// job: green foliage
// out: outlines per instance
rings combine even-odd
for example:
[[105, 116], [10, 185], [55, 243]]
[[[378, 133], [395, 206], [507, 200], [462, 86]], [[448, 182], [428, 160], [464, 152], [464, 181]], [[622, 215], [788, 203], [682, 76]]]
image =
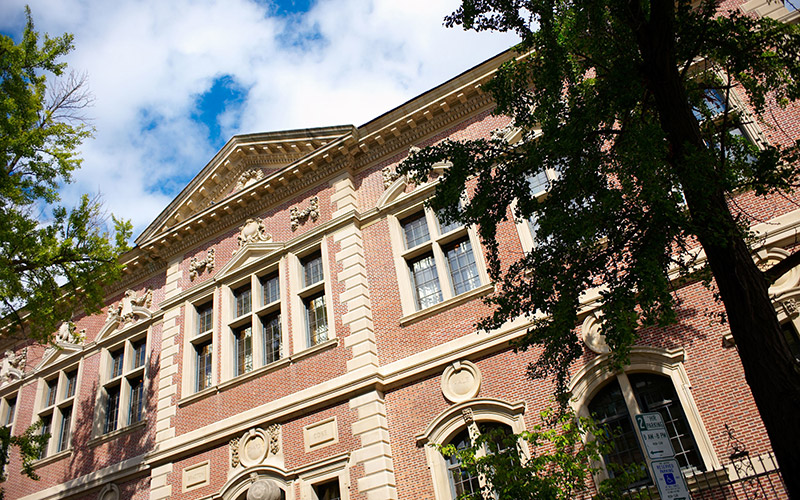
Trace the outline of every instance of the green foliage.
[[[761, 194], [790, 190], [799, 185], [798, 144], [792, 139], [758, 148], [735, 133], [735, 127], [755, 120], [763, 127], [769, 104], [784, 105], [800, 97], [800, 33], [798, 27], [730, 12], [723, 16], [715, 15], [716, 2], [662, 1], [466, 0], [445, 24], [466, 29], [512, 31], [521, 36], [515, 57], [504, 64], [487, 87], [497, 102], [495, 113], [512, 117], [524, 138], [514, 145], [500, 140], [444, 141], [410, 156], [400, 168], [417, 180], [427, 179], [435, 162], [451, 161], [430, 204], [450, 217], [476, 226], [488, 251], [489, 275], [499, 284], [499, 293], [489, 299], [496, 311], [477, 325], [489, 331], [518, 316], [529, 316], [534, 325], [516, 347], [542, 346], [542, 353], [528, 371], [534, 377], [555, 376], [561, 396], [567, 393], [568, 367], [584, 353], [575, 329], [581, 294], [601, 284], [603, 331], [615, 365], [625, 365], [640, 328], [675, 322], [672, 270], [698, 276], [691, 248], [700, 242], [728, 246], [746, 237], [747, 214], [732, 218], [724, 199], [746, 188]], [[536, 218], [535, 250], [509, 265], [500, 261], [495, 235], [499, 222]], [[718, 108], [709, 91], [717, 92], [727, 102], [733, 89], [754, 107], [749, 115], [731, 106]], [[553, 180], [546, 196], [533, 197], [528, 179], [547, 171]], [[460, 206], [455, 201], [468, 183], [473, 187], [470, 200]]]
[[64, 74], [66, 67], [59, 59], [72, 49], [72, 36], [67, 34], [54, 38], [45, 35], [41, 43], [28, 10], [26, 26], [20, 43], [16, 45], [10, 37], [0, 35], [0, 153], [2, 157], [0, 179], [0, 260], [0, 312], [6, 321], [2, 333], [3, 338], [29, 338], [42, 342], [49, 341], [60, 323], [70, 319], [79, 307], [88, 313], [97, 312], [102, 305], [104, 286], [119, 277], [118, 255], [127, 249], [127, 239], [131, 233], [130, 223], [114, 219], [116, 233], [112, 243], [110, 234], [103, 230], [104, 217], [100, 203], [85, 196], [73, 210], [54, 205], [59, 199], [58, 190], [62, 183], [70, 182], [72, 173], [81, 163], [76, 150], [91, 132], [83, 123], [82, 111], [91, 103], [83, 78]]
[[[25, 475], [34, 480], [38, 480], [39, 476], [35, 473], [33, 466], [34, 461], [39, 459], [42, 449], [46, 446], [50, 436], [49, 434], [41, 434], [42, 421], [40, 420], [19, 435], [12, 435], [10, 427], [0, 427], [0, 471], [4, 471], [9, 461], [11, 447], [16, 447], [20, 455], [22, 464], [20, 473]], [[0, 477], [0, 483], [6, 479], [5, 472], [1, 472], [4, 476]], [[0, 488], [0, 500], [4, 497], [4, 491]]]
[[[542, 423], [535, 425], [532, 430], [516, 434], [505, 433], [500, 427], [478, 436], [472, 446], [458, 450], [452, 445], [438, 446], [440, 452], [446, 457], [455, 455], [460, 462], [460, 467], [474, 477], [478, 476], [482, 478], [481, 492], [473, 495], [465, 494], [458, 498], [480, 500], [487, 498], [497, 498], [501, 500], [570, 500], [585, 491], [591, 474], [599, 472], [598, 464], [611, 445], [603, 428], [597, 426], [591, 418], [577, 417], [572, 411], [558, 412], [546, 410], [540, 414]], [[595, 498], [606, 500], [622, 497], [627, 485], [637, 478], [633, 471], [618, 471], [615, 478], [604, 481], [600, 486], [601, 494]], [[631, 498], [628, 491], [625, 498]]]

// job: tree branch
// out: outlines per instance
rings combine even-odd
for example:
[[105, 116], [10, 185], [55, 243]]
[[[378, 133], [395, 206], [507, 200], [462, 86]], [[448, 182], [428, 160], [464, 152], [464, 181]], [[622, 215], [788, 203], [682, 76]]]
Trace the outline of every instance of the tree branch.
[[796, 251], [788, 257], [766, 270], [762, 274], [768, 285], [772, 285], [776, 280], [800, 264], [800, 251]]

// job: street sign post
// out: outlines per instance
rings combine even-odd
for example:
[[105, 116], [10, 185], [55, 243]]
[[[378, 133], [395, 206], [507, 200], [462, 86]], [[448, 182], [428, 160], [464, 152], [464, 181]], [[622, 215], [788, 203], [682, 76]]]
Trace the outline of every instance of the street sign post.
[[669, 436], [663, 421], [662, 416], [658, 413], [643, 413], [635, 416], [637, 427], [641, 436], [649, 459], [654, 460], [674, 457], [674, 453]]
[[661, 500], [690, 500], [688, 488], [682, 473], [678, 462], [673, 458], [668, 459], [652, 461], [651, 466], [653, 474]]

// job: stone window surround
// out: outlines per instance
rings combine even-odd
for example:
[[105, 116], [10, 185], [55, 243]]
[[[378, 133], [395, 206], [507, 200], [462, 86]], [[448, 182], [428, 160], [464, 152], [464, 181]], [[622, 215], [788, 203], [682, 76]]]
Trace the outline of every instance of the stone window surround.
[[[295, 251], [287, 254], [288, 264], [288, 279], [289, 287], [292, 292], [290, 300], [290, 305], [292, 324], [291, 338], [294, 353], [315, 347], [309, 344], [307, 324], [305, 299], [321, 292], [325, 297], [325, 308], [327, 319], [327, 340], [316, 344], [323, 345], [335, 339], [335, 323], [331, 274], [329, 266], [329, 252], [326, 237], [309, 243]], [[306, 287], [304, 277], [303, 258], [318, 252], [321, 256], [324, 278], [320, 289], [319, 282]], [[285, 321], [282, 326], [284, 331], [288, 331]]]
[[[535, 247], [534, 235], [528, 218], [516, 217], [515, 215], [514, 221], [519, 236], [523, 251], [527, 253], [533, 251]], [[557, 172], [552, 169], [546, 169], [545, 173], [549, 182], [552, 182], [557, 179]], [[538, 199], [540, 199], [547, 196], [547, 189], [532, 194]], [[510, 206], [512, 213], [516, 214], [517, 206], [516, 199]]]
[[[211, 288], [205, 293], [184, 302], [183, 357], [184, 376], [182, 377], [181, 392], [184, 396], [204, 391], [214, 386], [217, 380], [216, 362], [218, 358], [218, 326], [217, 321], [218, 301], [215, 289]], [[204, 343], [211, 340], [211, 367], [212, 365], [210, 385], [201, 391], [197, 391], [197, 356], [196, 346]], [[212, 327], [210, 332], [198, 332], [199, 323], [198, 307], [207, 306], [210, 302], [212, 309]]]
[[[72, 438], [75, 427], [75, 408], [80, 384], [82, 364], [78, 361], [60, 370], [53, 374], [39, 378], [37, 390], [36, 403], [34, 415], [36, 420], [50, 417], [50, 437], [44, 455], [40, 460], [45, 460], [54, 456], [59, 456], [72, 449]], [[63, 419], [65, 410], [69, 410], [70, 414], [69, 442], [64, 449], [59, 449]], [[47, 405], [48, 385], [50, 381], [55, 381], [56, 386], [55, 404]], [[76, 373], [74, 392], [67, 398], [67, 377], [68, 373]], [[5, 397], [2, 402], [4, 421], [7, 416], [8, 405], [7, 401], [10, 397]]]
[[[92, 435], [93, 439], [97, 439], [109, 434], [124, 431], [128, 428], [140, 425], [147, 417], [147, 404], [148, 365], [150, 361], [150, 327], [137, 333], [118, 339], [114, 343], [110, 343], [102, 348], [99, 371], [99, 381], [101, 385], [96, 398], [95, 409], [95, 418]], [[108, 388], [119, 387], [119, 396], [117, 420], [116, 428], [104, 433]], [[141, 418], [136, 422], [129, 422], [130, 414], [131, 379], [142, 378], [142, 402], [143, 408]], [[145, 350], [146, 354], [144, 364], [137, 367], [133, 367], [134, 357], [134, 351], [133, 344], [144, 339], [145, 341]], [[111, 354], [119, 351], [123, 349], [123, 367], [121, 375], [111, 378], [112, 360]]]
[[[9, 417], [11, 417], [10, 427], [13, 435], [13, 431], [16, 421], [19, 404], [18, 404], [18, 395], [16, 391], [14, 391], [0, 398], [0, 424], [4, 426], [8, 424]], [[10, 408], [9, 401], [15, 401], [14, 407]], [[9, 409], [14, 413], [9, 414]]]
[[[633, 397], [632, 391], [626, 391], [627, 374], [644, 373], [663, 375], [671, 380], [692, 432], [701, 458], [707, 471], [717, 470], [721, 467], [691, 393], [691, 385], [683, 364], [685, 353], [682, 348], [669, 350], [654, 347], [634, 346], [630, 356], [630, 364], [621, 372], [610, 372], [604, 365], [609, 355], [600, 355], [580, 369], [571, 380], [569, 388], [574, 396], [570, 403], [579, 416], [589, 417], [588, 405], [594, 396], [613, 379], [619, 380], [626, 402]], [[602, 464], [596, 464], [601, 470], [595, 477], [597, 485], [609, 476]]]
[[[458, 433], [468, 427], [463, 415], [465, 410], [470, 409], [475, 424], [488, 423], [496, 423], [509, 426], [514, 434], [518, 434], [526, 430], [524, 419], [525, 403], [519, 402], [512, 404], [498, 399], [488, 398], [478, 398], [469, 400], [449, 407], [437, 416], [429, 425], [424, 432], [416, 437], [418, 444], [424, 445], [425, 453], [428, 466], [431, 472], [435, 500], [453, 500], [448, 472], [447, 462], [437, 448], [431, 444], [441, 445], [449, 443]], [[525, 456], [529, 456], [529, 450], [526, 444], [520, 441], [520, 449]]]
[[[288, 324], [285, 300], [287, 285], [284, 271], [286, 256], [276, 260], [272, 259], [255, 271], [230, 283], [221, 286], [222, 335], [220, 355], [221, 364], [222, 382], [243, 376], [266, 365], [262, 362], [264, 358], [261, 318], [270, 316], [276, 313], [280, 313], [282, 355], [281, 359], [285, 358], [288, 353], [288, 344], [287, 340]], [[237, 375], [236, 370], [234, 329], [251, 326], [252, 344], [252, 370]], [[265, 305], [261, 283], [261, 278], [278, 273], [279, 289], [279, 300]], [[249, 284], [251, 288], [251, 311], [239, 317], [234, 317], [236, 304], [234, 292]]]
[[345, 454], [337, 455], [305, 467], [303, 471], [298, 471], [298, 475], [300, 491], [300, 500], [319, 500], [314, 490], [314, 486], [333, 481], [338, 479], [341, 500], [350, 500], [350, 465], [349, 454]]
[[[441, 236], [439, 232], [439, 224], [434, 212], [423, 205], [427, 198], [421, 198], [411, 205], [405, 207], [387, 216], [389, 223], [390, 237], [400, 294], [400, 301], [404, 320], [429, 310], [439, 310], [461, 303], [461, 298], [481, 289], [490, 283], [481, 245], [474, 227], [470, 227], [455, 229]], [[471, 290], [459, 295], [454, 294], [453, 287], [446, 256], [441, 247], [446, 244], [463, 238], [465, 234], [471, 245], [480, 284]], [[437, 304], [418, 310], [408, 264], [408, 260], [428, 252], [433, 252], [443, 300]], [[406, 250], [402, 221], [417, 214], [424, 211], [431, 240]]]

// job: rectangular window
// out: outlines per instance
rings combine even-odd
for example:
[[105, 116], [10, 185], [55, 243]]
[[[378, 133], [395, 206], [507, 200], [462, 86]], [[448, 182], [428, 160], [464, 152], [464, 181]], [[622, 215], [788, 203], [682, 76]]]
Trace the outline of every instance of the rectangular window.
[[124, 354], [124, 348], [119, 350], [111, 353], [111, 373], [110, 378], [115, 378], [122, 375], [123, 368]]
[[318, 252], [302, 260], [304, 282], [304, 286], [307, 287], [320, 282], [324, 280], [324, 276], [321, 253]]
[[279, 279], [277, 273], [265, 277], [261, 279], [262, 295], [262, 305], [268, 305], [277, 302], [280, 298], [280, 294]]
[[198, 321], [196, 335], [201, 335], [212, 330], [213, 326], [213, 304], [211, 303], [196, 307]]
[[263, 346], [263, 366], [281, 359], [281, 318], [280, 313], [262, 318]]
[[426, 308], [441, 302], [443, 299], [436, 266], [433, 255], [429, 254], [418, 258], [409, 262], [409, 268], [417, 309], [418, 310]]
[[120, 395], [120, 390], [119, 385], [115, 387], [107, 388], [106, 406], [105, 404], [106, 412], [104, 427], [104, 433], [108, 433], [117, 429], [118, 423], [118, 418]]
[[305, 299], [305, 304], [308, 333], [308, 343], [309, 347], [324, 342], [328, 340], [328, 324], [325, 303], [325, 295], [321, 294]]
[[52, 415], [48, 415], [40, 418], [42, 419], [41, 435], [47, 435], [48, 437], [46, 441], [42, 445], [40, 452], [39, 459], [47, 457], [50, 440], [50, 437], [52, 429]]
[[471, 245], [469, 239], [465, 239], [455, 243], [448, 248], [444, 248], [447, 259], [453, 288], [456, 295], [472, 290], [480, 285], [480, 279], [477, 270]]
[[430, 235], [424, 211], [423, 212], [401, 222], [405, 239], [406, 248], [409, 249], [421, 244], [430, 240]]
[[65, 399], [73, 397], [75, 395], [77, 379], [77, 370], [66, 374], [66, 378]]
[[252, 296], [251, 287], [249, 284], [234, 291], [236, 318], [250, 313], [252, 309]]
[[248, 326], [234, 331], [235, 353], [235, 376], [241, 375], [253, 370], [252, 339], [252, 328]]
[[338, 479], [329, 481], [312, 486], [317, 500], [341, 500], [340, 488]]
[[144, 386], [143, 379], [141, 376], [129, 381], [130, 389], [128, 425], [131, 425], [142, 420], [143, 416], [144, 400]]
[[7, 401], [7, 412], [5, 416], [4, 423], [5, 427], [11, 427], [13, 424], [15, 416], [16, 404], [17, 400], [16, 398], [12, 398]]
[[133, 369], [144, 366], [146, 357], [146, 339], [143, 339], [132, 343], [133, 359]]
[[212, 343], [210, 340], [203, 343], [195, 345], [196, 359], [196, 391], [200, 391], [211, 386], [212, 382]]
[[64, 451], [69, 447], [72, 407], [67, 408], [62, 410], [61, 414], [62, 416], [59, 434], [58, 448], [57, 451]]
[[46, 403], [45, 407], [53, 406], [56, 402], [57, 396], [58, 378], [47, 381], [46, 386], [46, 397], [45, 401]]
[[456, 221], [448, 224], [442, 222], [442, 218], [437, 215], [437, 220], [439, 224], [439, 232], [443, 235], [460, 228], [462, 224]]

